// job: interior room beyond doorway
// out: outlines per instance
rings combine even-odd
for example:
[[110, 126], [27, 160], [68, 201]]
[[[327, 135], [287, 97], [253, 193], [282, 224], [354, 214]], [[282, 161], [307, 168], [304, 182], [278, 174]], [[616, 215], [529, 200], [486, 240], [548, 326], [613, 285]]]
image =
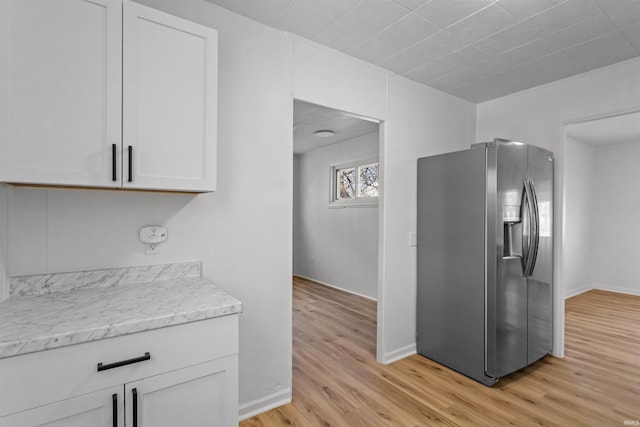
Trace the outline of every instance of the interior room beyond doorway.
[[378, 197], [380, 193], [379, 142], [379, 124], [348, 113], [296, 100], [294, 104], [293, 156], [294, 188], [293, 215], [294, 219], [293, 274], [329, 286], [371, 299], [376, 301], [378, 292]]

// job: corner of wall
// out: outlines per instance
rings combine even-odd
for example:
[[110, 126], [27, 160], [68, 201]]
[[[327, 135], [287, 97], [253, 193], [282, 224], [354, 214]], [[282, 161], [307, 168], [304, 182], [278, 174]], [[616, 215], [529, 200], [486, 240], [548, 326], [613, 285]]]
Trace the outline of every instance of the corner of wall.
[[574, 289], [568, 290], [568, 288], [565, 292], [565, 299], [569, 299], [570, 298], [581, 294], [597, 288], [592, 284], [588, 284]]
[[300, 180], [299, 171], [300, 155], [293, 153], [293, 199], [292, 203], [293, 223], [293, 231], [292, 248], [293, 252], [292, 261], [292, 275], [299, 275], [298, 261], [299, 259], [299, 244], [298, 240], [299, 236], [299, 218], [300, 214], [299, 197], [299, 178]]
[[286, 388], [286, 389], [278, 391], [267, 396], [262, 397], [253, 401], [240, 405], [239, 412], [239, 421], [242, 421], [257, 415], [286, 404], [291, 403], [292, 399], [292, 388]]
[[396, 361], [403, 359], [412, 355], [417, 354], [417, 348], [415, 342], [411, 344], [388, 352], [384, 354], [382, 361], [383, 364], [390, 364]]
[[7, 221], [8, 212], [7, 207], [7, 190], [5, 184], [0, 184], [0, 302], [8, 298], [8, 285], [6, 263], [8, 250], [7, 249], [7, 236], [8, 232]]
[[480, 141], [479, 132], [480, 132], [479, 125], [479, 118], [478, 120], [479, 112], [479, 104], [475, 102], [473, 109], [473, 133], [470, 138], [473, 142], [474, 143], [476, 143]]

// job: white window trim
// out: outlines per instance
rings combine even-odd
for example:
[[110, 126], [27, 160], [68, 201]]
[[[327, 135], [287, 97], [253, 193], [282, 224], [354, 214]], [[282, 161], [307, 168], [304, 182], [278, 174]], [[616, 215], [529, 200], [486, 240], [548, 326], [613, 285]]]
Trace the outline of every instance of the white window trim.
[[350, 199], [337, 199], [336, 190], [336, 173], [338, 169], [352, 168], [356, 168], [359, 166], [368, 165], [374, 163], [378, 163], [378, 174], [380, 170], [378, 157], [374, 157], [372, 158], [367, 158], [352, 160], [344, 162], [330, 164], [330, 172], [329, 207], [330, 209], [353, 208], [361, 208], [378, 207], [378, 203], [379, 197], [372, 197], [368, 198], [358, 197]]

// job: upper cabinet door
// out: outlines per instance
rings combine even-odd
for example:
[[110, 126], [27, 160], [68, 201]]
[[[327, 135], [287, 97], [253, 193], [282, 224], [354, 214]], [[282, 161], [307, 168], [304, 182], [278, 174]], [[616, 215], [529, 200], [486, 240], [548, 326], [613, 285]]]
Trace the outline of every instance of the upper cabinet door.
[[123, 15], [123, 186], [133, 188], [194, 191], [214, 191], [216, 186], [217, 114], [217, 31], [135, 3], [124, 1]]
[[[121, 128], [122, 0], [0, 0], [0, 180], [18, 183], [94, 186], [120, 186]], [[112, 144], [116, 144], [115, 160], [113, 156]], [[116, 164], [115, 179], [113, 175], [114, 159]]]

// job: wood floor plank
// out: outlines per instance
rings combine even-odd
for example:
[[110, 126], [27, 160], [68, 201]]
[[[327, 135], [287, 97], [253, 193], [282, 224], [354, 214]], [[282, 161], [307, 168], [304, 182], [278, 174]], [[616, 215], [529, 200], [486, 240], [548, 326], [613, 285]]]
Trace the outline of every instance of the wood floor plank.
[[388, 365], [378, 364], [375, 359], [376, 331], [376, 302], [305, 279], [293, 277], [293, 402], [243, 421], [240, 427], [261, 427], [288, 426], [299, 427], [328, 426], [345, 427], [430, 426], [434, 425], [457, 426], [622, 426], [626, 422], [640, 421], [640, 297], [601, 291], [591, 291], [566, 300], [566, 354], [564, 360], [548, 356], [535, 364], [500, 380], [496, 386], [489, 388], [417, 354]]

